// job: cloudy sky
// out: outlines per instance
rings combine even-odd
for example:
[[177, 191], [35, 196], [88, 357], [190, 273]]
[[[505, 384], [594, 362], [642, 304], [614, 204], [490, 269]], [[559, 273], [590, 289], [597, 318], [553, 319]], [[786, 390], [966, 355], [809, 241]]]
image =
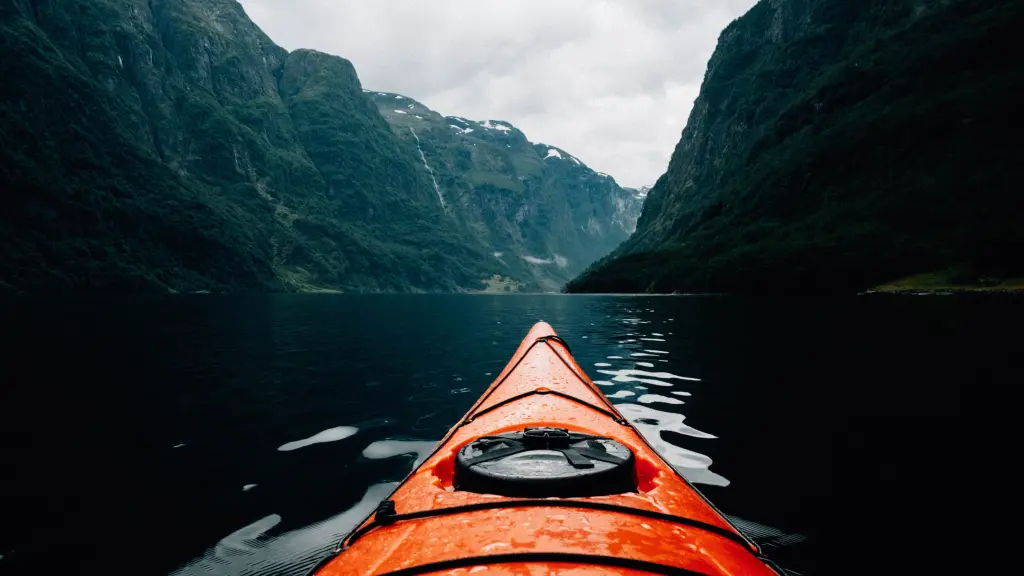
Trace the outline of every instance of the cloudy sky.
[[572, 153], [594, 169], [612, 175], [621, 185], [636, 187], [653, 183], [664, 171], [685, 124], [720, 31], [757, 2], [751, 0], [240, 0], [249, 15], [275, 42], [288, 49], [311, 48], [353, 60], [364, 88], [404, 94], [443, 114], [479, 120], [505, 120], [519, 127], [532, 141], [556, 145]]

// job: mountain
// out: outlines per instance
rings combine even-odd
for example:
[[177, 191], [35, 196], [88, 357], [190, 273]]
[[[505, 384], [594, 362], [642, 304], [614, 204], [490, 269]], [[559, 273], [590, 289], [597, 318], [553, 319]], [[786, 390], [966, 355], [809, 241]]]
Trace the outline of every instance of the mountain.
[[[534, 288], [552, 285], [551, 276], [505, 265], [493, 252], [514, 243], [485, 242], [483, 227], [503, 225], [499, 216], [473, 221], [468, 214], [443, 206], [419, 150], [406, 134], [397, 135], [364, 92], [351, 62], [307, 49], [289, 52], [275, 45], [247, 16], [236, 0], [6, 0], [0, 8], [0, 182], [6, 206], [0, 215], [0, 289], [23, 291], [90, 290], [125, 291], [475, 291], [501, 277], [506, 285]], [[601, 255], [566, 241], [545, 243], [531, 235], [522, 255], [560, 262], [556, 254], [569, 260], [566, 275]], [[543, 218], [576, 219], [575, 213], [546, 213], [539, 203], [528, 205], [527, 225], [545, 226]], [[569, 204], [599, 218], [604, 214], [583, 204]], [[453, 207], [464, 202], [453, 191]], [[427, 151], [434, 141], [425, 129]]]
[[611, 176], [594, 171], [562, 148], [530, 142], [524, 133], [510, 123], [497, 120], [475, 121], [455, 116], [444, 116], [411, 98], [399, 94], [366, 91], [396, 135], [418, 150], [423, 168], [434, 185], [438, 203], [443, 203], [448, 217], [471, 230], [477, 240], [499, 265], [499, 285], [519, 284], [533, 289], [556, 290], [594, 261], [611, 252], [633, 232], [643, 203], [634, 192], [619, 187]]
[[1017, 173], [1022, 157], [1017, 141], [1022, 127], [1018, 97], [1024, 89], [1024, 71], [1015, 56], [1016, 37], [1024, 24], [1024, 3], [1007, 0], [863, 0], [763, 0], [723, 31], [686, 127], [665, 174], [649, 193], [635, 234], [623, 246], [566, 287], [575, 292], [769, 291], [799, 289], [847, 292], [918, 274], [937, 273], [954, 281], [1024, 276], [1024, 229], [1019, 224], [1023, 203]]
[[[642, 202], [646, 199], [653, 187], [652, 185], [646, 185], [636, 189], [627, 189], [636, 199]], [[635, 232], [635, 226], [634, 229]]]

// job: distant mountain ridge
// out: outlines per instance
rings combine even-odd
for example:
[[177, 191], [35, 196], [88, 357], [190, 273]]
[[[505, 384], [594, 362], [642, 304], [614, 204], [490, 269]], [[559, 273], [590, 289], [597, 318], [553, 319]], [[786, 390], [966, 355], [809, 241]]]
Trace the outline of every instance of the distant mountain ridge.
[[559, 290], [564, 283], [622, 243], [633, 232], [643, 203], [633, 190], [621, 188], [611, 176], [594, 171], [568, 151], [552, 145], [531, 142], [523, 132], [509, 122], [498, 120], [475, 121], [458, 116], [445, 116], [402, 94], [365, 90], [396, 135], [422, 153], [423, 169], [436, 185], [439, 205], [443, 200], [448, 216], [474, 232], [480, 244], [501, 264], [498, 274], [539, 290]]
[[[453, 156], [471, 175], [449, 167], [434, 173], [424, 167], [443, 141], [425, 127], [419, 147], [411, 131], [395, 131], [364, 93], [350, 61], [306, 49], [289, 52], [275, 45], [247, 16], [236, 0], [8, 0], [0, 4], [0, 183], [7, 203], [0, 215], [0, 289], [20, 291], [83, 290], [114, 291], [474, 291], [486, 288], [551, 289], [627, 236], [579, 233], [557, 240], [529, 231], [577, 223], [577, 208], [598, 227], [615, 229], [614, 212], [571, 200], [546, 204], [506, 196], [543, 187], [535, 181], [498, 182], [506, 173], [474, 162], [468, 148]], [[462, 183], [489, 181], [492, 187], [477, 186], [478, 200], [467, 201]], [[515, 266], [494, 254], [504, 250], [517, 254]], [[613, 195], [618, 187], [610, 184], [601, 189]], [[473, 213], [471, 206], [496, 208]], [[578, 193], [565, 188], [565, 199]]]

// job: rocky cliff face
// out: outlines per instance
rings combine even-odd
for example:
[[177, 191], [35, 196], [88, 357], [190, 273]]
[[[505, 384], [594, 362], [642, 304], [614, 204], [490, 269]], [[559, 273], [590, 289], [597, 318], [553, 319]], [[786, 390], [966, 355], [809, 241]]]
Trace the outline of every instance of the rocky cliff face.
[[[509, 203], [484, 194], [476, 202], [463, 196], [476, 188], [453, 184], [480, 181], [502, 172], [490, 159], [439, 165], [437, 175], [424, 168], [424, 153], [431, 159], [440, 145], [432, 129], [424, 128], [420, 150], [410, 131], [394, 130], [364, 93], [352, 64], [341, 58], [304, 50], [288, 53], [263, 35], [234, 0], [11, 0], [0, 4], [0, 185], [8, 204], [0, 217], [0, 288], [19, 290], [216, 290], [460, 291], [481, 289], [495, 276], [510, 278], [502, 284], [527, 289], [551, 288], [627, 237], [618, 227], [633, 218], [615, 213], [613, 201], [585, 205], [588, 194], [599, 194], [600, 181], [565, 189], [564, 201]], [[594, 229], [562, 240], [530, 233], [525, 228], [552, 225], [542, 219]], [[538, 168], [534, 180], [494, 184], [493, 190], [535, 190], [556, 176]], [[537, 155], [523, 137], [516, 148]], [[618, 189], [610, 179], [601, 190], [613, 195]], [[445, 193], [451, 197], [451, 206], [441, 205]]]
[[0, 91], [0, 132], [6, 135], [0, 155], [3, 187], [12, 208], [4, 213], [2, 283], [14, 289], [301, 290], [451, 290], [477, 288], [490, 271], [484, 253], [474, 249], [471, 236], [439, 219], [431, 185], [415, 164], [415, 151], [395, 136], [363, 94], [352, 65], [340, 58], [303, 50], [290, 54], [272, 43], [233, 0], [66, 0], [47, 2], [16, 1], [0, 8], [4, 81]]
[[557, 147], [532, 142], [514, 125], [498, 120], [476, 121], [454, 116], [443, 116], [407, 96], [366, 91], [396, 135], [418, 150], [423, 169], [435, 186], [436, 204], [443, 205], [446, 217], [468, 228], [499, 266], [498, 274], [535, 289], [558, 290], [568, 280], [619, 245], [634, 230], [642, 202], [637, 192], [620, 188], [610, 176], [593, 171], [573, 155]]
[[1006, 214], [1019, 212], [1021, 201], [1009, 169], [1021, 156], [1001, 144], [1017, 133], [1020, 124], [1011, 95], [1022, 87], [1022, 74], [1011, 57], [1013, 28], [1023, 23], [1021, 3], [999, 0], [897, 1], [763, 0], [723, 32], [687, 125], [666, 173], [649, 194], [635, 235], [615, 253], [572, 284], [570, 290], [653, 291], [693, 290], [736, 291], [786, 288], [857, 289], [902, 276], [949, 266], [979, 274], [1020, 274], [1022, 234]]

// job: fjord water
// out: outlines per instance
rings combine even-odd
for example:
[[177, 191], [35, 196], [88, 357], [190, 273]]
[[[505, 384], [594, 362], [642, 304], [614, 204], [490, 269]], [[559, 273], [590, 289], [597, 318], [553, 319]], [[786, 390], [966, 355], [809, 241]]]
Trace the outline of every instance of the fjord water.
[[964, 441], [956, 430], [962, 390], [981, 390], [1001, 373], [1002, 327], [1023, 311], [1020, 299], [862, 298], [826, 302], [766, 301], [711, 297], [504, 296], [279, 296], [252, 297], [207, 296], [8, 301], [0, 308], [9, 342], [3, 353], [4, 510], [0, 523], [0, 572], [24, 573], [55, 562], [87, 574], [301, 574], [317, 556], [376, 505], [469, 407], [504, 365], [534, 321], [547, 320], [569, 342], [578, 361], [672, 464], [698, 486], [724, 513], [794, 535], [791, 546], [767, 551], [806, 575], [852, 571], [858, 560], [883, 554], [886, 529], [905, 515], [913, 525], [923, 520], [935, 472], [949, 473]]

